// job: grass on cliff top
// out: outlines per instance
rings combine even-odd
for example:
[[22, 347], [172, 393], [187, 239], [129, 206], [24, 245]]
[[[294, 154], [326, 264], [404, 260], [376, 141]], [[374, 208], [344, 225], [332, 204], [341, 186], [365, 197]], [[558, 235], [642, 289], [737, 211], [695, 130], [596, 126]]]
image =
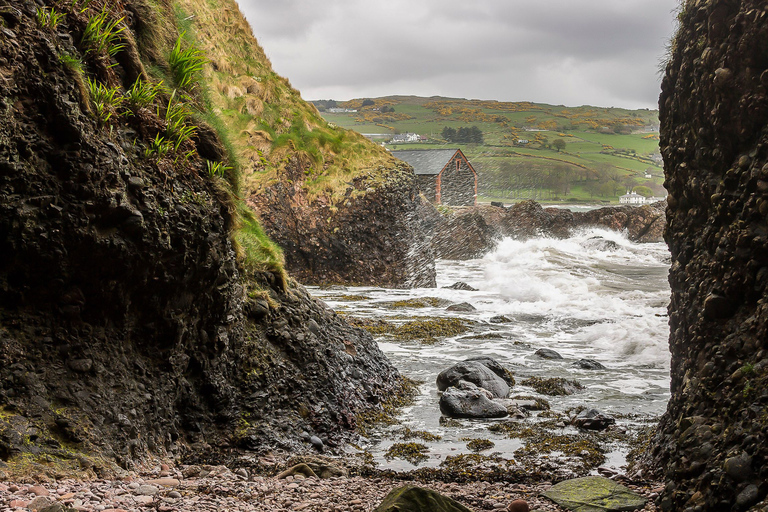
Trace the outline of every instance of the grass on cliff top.
[[292, 161], [301, 163], [303, 188], [310, 200], [323, 196], [338, 201], [350, 180], [366, 170], [394, 167], [396, 161], [386, 151], [353, 131], [338, 127], [325, 121], [314, 106], [302, 100], [298, 91], [284, 78], [274, 73], [269, 60], [260, 46], [234, 0], [177, 0], [174, 4], [186, 31], [194, 36], [211, 64], [203, 69], [203, 80], [206, 84], [212, 109], [222, 121], [230, 135], [234, 150], [243, 167], [243, 194], [262, 191], [278, 180], [285, 179]]
[[272, 272], [283, 289], [288, 286], [282, 251], [265, 233], [254, 214], [243, 202], [243, 172], [251, 167], [243, 148], [243, 135], [232, 122], [222, 102], [222, 91], [217, 80], [218, 76], [230, 76], [234, 81], [237, 77], [231, 63], [236, 62], [245, 67], [248, 74], [273, 75], [262, 49], [252, 40], [250, 45], [243, 44], [236, 48], [237, 38], [229, 40], [230, 29], [234, 34], [250, 33], [250, 29], [233, 2], [229, 9], [223, 9], [213, 1], [134, 0], [134, 8], [140, 13], [135, 36], [142, 61], [150, 74], [156, 81], [175, 85], [182, 96], [194, 107], [191, 116], [198, 124], [205, 123], [215, 130], [223, 146], [225, 157], [219, 168], [226, 171], [210, 178], [218, 181], [217, 186], [226, 182], [229, 198], [236, 215], [232, 238], [246, 272]]

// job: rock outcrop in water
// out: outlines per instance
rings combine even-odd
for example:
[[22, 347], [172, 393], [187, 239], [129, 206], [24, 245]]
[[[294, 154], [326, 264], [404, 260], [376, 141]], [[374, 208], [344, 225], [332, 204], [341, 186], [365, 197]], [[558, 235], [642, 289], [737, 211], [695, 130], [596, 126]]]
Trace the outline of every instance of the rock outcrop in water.
[[281, 247], [285, 253], [287, 269], [304, 284], [342, 284], [373, 285], [392, 288], [435, 287], [435, 268], [434, 255], [420, 217], [430, 214], [434, 207], [420, 199], [414, 171], [404, 163], [379, 167], [352, 180], [346, 190], [346, 198], [335, 206], [321, 201], [310, 204], [302, 187], [305, 169], [297, 159], [291, 163], [292, 172], [285, 175], [284, 179], [261, 192], [251, 196], [250, 202], [258, 211], [268, 233]]
[[764, 1], [752, 0], [685, 1], [679, 14], [680, 28], [674, 39], [660, 98], [661, 145], [669, 194], [665, 237], [670, 247], [672, 262], [670, 277], [672, 295], [670, 307], [671, 399], [653, 443], [653, 456], [661, 467], [666, 486], [660, 500], [663, 511], [768, 510], [768, 371], [768, 223], [768, 12]]
[[637, 207], [633, 206], [605, 207], [586, 212], [574, 212], [558, 208], [545, 208], [535, 201], [522, 201], [507, 208], [496, 206], [457, 207], [451, 209], [445, 217], [429, 217], [429, 225], [433, 234], [432, 244], [436, 257], [447, 259], [469, 259], [479, 257], [493, 249], [501, 238], [506, 237], [522, 240], [539, 237], [567, 238], [580, 228], [599, 227], [617, 231], [626, 231], [628, 238], [635, 242], [661, 242], [665, 223], [664, 202]]
[[[128, 469], [149, 456], [195, 456], [222, 460], [242, 448], [307, 450], [313, 435], [330, 448], [353, 432], [360, 414], [377, 410], [401, 389], [402, 380], [366, 332], [352, 327], [284, 275], [276, 264], [248, 264], [248, 256], [237, 256], [233, 233], [238, 222], [233, 200], [194, 153], [187, 161], [145, 157], [142, 133], [128, 121], [98, 122], [80, 70], [66, 67], [62, 55], [81, 55], [95, 79], [118, 88], [141, 65], [130, 57], [107, 69], [75, 47], [88, 13], [98, 12], [98, 2], [70, 17], [54, 31], [41, 27], [38, 2], [0, 0], [0, 104], [0, 401], [0, 480], [5, 472], [69, 476], [108, 469], [116, 462]], [[221, 146], [214, 131], [201, 126], [198, 142], [186, 147], [204, 153], [204, 143]], [[161, 130], [165, 124], [148, 110], [141, 128]], [[149, 7], [137, 0], [123, 3], [136, 12]], [[134, 19], [130, 29], [146, 28], [151, 19]]]

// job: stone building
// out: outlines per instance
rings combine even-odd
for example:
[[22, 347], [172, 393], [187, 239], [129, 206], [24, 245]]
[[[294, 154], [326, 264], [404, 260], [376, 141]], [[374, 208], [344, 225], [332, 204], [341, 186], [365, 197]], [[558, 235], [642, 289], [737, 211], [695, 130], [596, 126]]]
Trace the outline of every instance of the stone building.
[[461, 150], [457, 149], [441, 149], [439, 150], [415, 150], [393, 151], [393, 155], [411, 165], [414, 169], [417, 179], [418, 186], [427, 199], [437, 204], [453, 206], [471, 206], [476, 204], [477, 190], [477, 173]]

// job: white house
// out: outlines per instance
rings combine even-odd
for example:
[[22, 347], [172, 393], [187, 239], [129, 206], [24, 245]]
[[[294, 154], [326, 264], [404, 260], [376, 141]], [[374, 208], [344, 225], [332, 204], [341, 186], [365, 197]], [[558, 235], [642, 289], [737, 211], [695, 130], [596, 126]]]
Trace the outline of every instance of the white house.
[[407, 133], [403, 134], [397, 134], [390, 140], [390, 144], [402, 143], [417, 142], [421, 142], [422, 138], [419, 134], [413, 133]]
[[643, 196], [634, 192], [629, 192], [628, 190], [627, 194], [620, 196], [619, 200], [620, 204], [632, 204], [637, 205], [646, 204], [646, 198]]
[[620, 204], [640, 205], [647, 204], [651, 204], [656, 202], [665, 200], [665, 197], [649, 197], [647, 198], [635, 192], [629, 192], [628, 190], [627, 194], [620, 196], [619, 200]]

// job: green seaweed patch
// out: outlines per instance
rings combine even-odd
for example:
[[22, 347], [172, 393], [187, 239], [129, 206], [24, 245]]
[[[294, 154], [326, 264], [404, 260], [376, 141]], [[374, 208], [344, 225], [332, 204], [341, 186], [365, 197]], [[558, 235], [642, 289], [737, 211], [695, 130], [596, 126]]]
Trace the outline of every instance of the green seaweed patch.
[[392, 309], [414, 308], [439, 307], [451, 304], [451, 302], [446, 300], [434, 297], [422, 297], [383, 303], [382, 306]]
[[605, 460], [605, 452], [603, 448], [609, 440], [608, 436], [597, 434], [556, 434], [548, 430], [545, 426], [553, 426], [554, 421], [539, 424], [527, 425], [522, 423], [512, 422], [502, 422], [492, 425], [489, 430], [496, 433], [504, 434], [510, 438], [515, 438], [523, 440], [524, 446], [515, 452], [515, 456], [529, 469], [534, 468], [542, 458], [556, 452], [577, 459], [577, 465], [576, 469], [584, 473], [602, 464]]
[[380, 425], [394, 425], [399, 423], [396, 416], [400, 409], [412, 404], [415, 398], [419, 393], [418, 386], [422, 383], [406, 377], [402, 377], [401, 384], [398, 390], [390, 395], [387, 400], [381, 403], [381, 408], [368, 410], [357, 414], [355, 421], [356, 429], [359, 434], [367, 437], [371, 429]]
[[395, 458], [405, 460], [416, 466], [428, 459], [427, 451], [428, 453], [428, 447], [424, 444], [413, 442], [407, 443], [396, 443], [391, 446], [383, 456], [389, 461]]
[[416, 438], [421, 439], [428, 442], [432, 442], [441, 440], [442, 436], [425, 431], [413, 430], [405, 426], [400, 434], [403, 440], [408, 440]]
[[466, 445], [468, 449], [474, 452], [479, 452], [491, 449], [495, 447], [495, 443], [487, 439], [471, 439]]
[[431, 344], [435, 343], [441, 338], [458, 335], [469, 330], [468, 322], [457, 318], [425, 318], [423, 319], [413, 320], [400, 325], [384, 324], [386, 325], [376, 324], [366, 325], [362, 327], [373, 335], [390, 335], [404, 341], [417, 340], [425, 344]]
[[351, 294], [353, 295], [343, 295], [335, 297], [332, 297], [333, 300], [346, 301], [352, 302], [359, 301], [364, 301], [371, 300], [371, 297], [363, 295], [357, 295]]
[[473, 453], [446, 456], [439, 466], [439, 475], [440, 479], [462, 482], [485, 480], [490, 481], [522, 481], [528, 476], [524, 474], [514, 459], [505, 459], [495, 455], [484, 455]]
[[441, 416], [439, 420], [439, 424], [443, 427], [454, 428], [460, 428], [464, 426], [461, 421], [443, 416]]
[[579, 390], [586, 389], [579, 382], [565, 379], [560, 377], [544, 379], [539, 377], [530, 377], [519, 384], [532, 387], [539, 393], [550, 396], [561, 396], [570, 395]]
[[596, 439], [581, 435], [554, 435], [548, 432], [540, 432], [526, 440], [525, 446], [514, 453], [525, 463], [538, 461], [545, 454], [550, 454], [554, 452], [560, 452], [566, 456], [580, 459], [582, 471], [588, 471], [597, 467], [605, 461], [604, 450]]

